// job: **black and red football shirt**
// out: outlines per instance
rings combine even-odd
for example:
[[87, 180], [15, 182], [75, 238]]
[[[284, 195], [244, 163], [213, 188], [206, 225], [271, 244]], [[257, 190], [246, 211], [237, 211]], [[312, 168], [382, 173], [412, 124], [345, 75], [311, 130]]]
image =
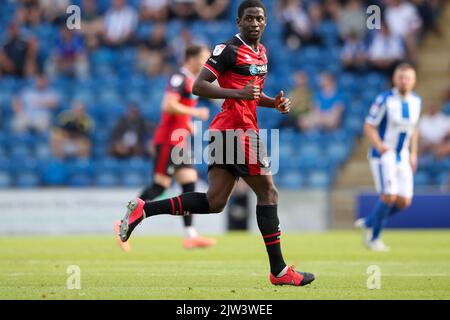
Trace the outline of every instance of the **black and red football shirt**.
[[[231, 89], [242, 89], [250, 80], [255, 79], [255, 84], [260, 86], [262, 92], [268, 69], [267, 66], [268, 61], [265, 48], [261, 43], [256, 51], [243, 41], [239, 34], [238, 34], [226, 42], [216, 46], [211, 56], [204, 67], [215, 74], [221, 87]], [[258, 130], [256, 107], [260, 101], [256, 100], [226, 99], [223, 104], [221, 112], [214, 118], [209, 129], [223, 130], [232, 129], [251, 129]]]
[[[166, 93], [176, 94], [178, 97], [178, 101], [185, 106], [195, 108], [198, 101], [198, 97], [192, 94], [192, 89], [195, 78], [187, 69], [181, 68], [178, 72], [174, 73], [170, 78], [169, 82], [166, 89]], [[185, 129], [190, 130], [189, 124], [192, 117], [188, 115], [178, 115], [162, 112], [161, 116], [160, 123], [156, 129], [153, 141], [154, 145], [161, 144], [177, 145], [179, 141], [172, 141], [171, 136], [174, 131], [178, 129]]]

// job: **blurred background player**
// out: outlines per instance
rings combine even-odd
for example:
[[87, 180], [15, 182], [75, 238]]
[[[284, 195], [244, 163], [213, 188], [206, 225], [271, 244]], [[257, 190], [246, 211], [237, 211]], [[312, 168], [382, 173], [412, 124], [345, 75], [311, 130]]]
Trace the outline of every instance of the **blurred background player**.
[[[194, 128], [190, 117], [195, 117], [206, 121], [209, 117], [209, 109], [203, 107], [195, 108], [198, 98], [192, 94], [192, 89], [195, 78], [210, 55], [209, 49], [199, 45], [189, 45], [186, 50], [184, 65], [174, 74], [170, 78], [166, 93], [162, 103], [162, 117], [156, 130], [153, 142], [155, 150], [155, 166], [153, 178], [153, 184], [144, 189], [139, 198], [147, 201], [151, 201], [164, 193], [171, 185], [173, 176], [182, 189], [183, 193], [195, 191], [195, 185], [198, 179], [197, 170], [192, 166], [190, 154], [182, 154], [183, 162], [179, 164], [175, 163], [172, 155], [178, 150], [179, 140], [172, 139], [173, 135], [178, 135], [179, 129], [193, 133]], [[199, 236], [192, 224], [192, 215], [183, 216], [185, 231], [185, 237], [183, 244], [186, 249], [201, 247], [207, 247], [215, 244], [215, 240]], [[118, 243], [124, 251], [129, 251], [130, 247], [128, 242], [123, 243], [118, 237]], [[115, 229], [118, 235], [120, 227], [120, 221], [116, 221]], [[188, 151], [183, 148], [181, 152]], [[182, 139], [188, 139], [185, 135]]]
[[380, 237], [381, 232], [388, 218], [402, 210], [410, 206], [413, 194], [413, 175], [417, 168], [418, 138], [418, 131], [417, 127], [420, 115], [422, 102], [420, 97], [412, 91], [416, 82], [416, 72], [410, 64], [400, 64], [395, 70], [393, 78], [394, 88], [378, 96], [371, 108], [365, 124], [365, 133], [373, 146], [369, 155], [371, 168], [375, 183], [376, 189], [380, 194], [380, 198], [373, 211], [367, 218], [356, 220], [355, 225], [363, 229], [366, 243], [369, 249], [376, 251], [388, 251], [389, 247], [384, 244]]
[[[278, 192], [274, 184], [265, 152], [260, 140], [256, 112], [258, 106], [272, 108], [282, 113], [289, 113], [291, 104], [290, 100], [284, 97], [284, 92], [280, 91], [276, 98], [267, 97], [262, 91], [267, 75], [267, 67], [268, 61], [265, 48], [260, 42], [266, 26], [266, 8], [260, 0], [245, 0], [239, 5], [237, 24], [240, 32], [224, 43], [217, 45], [194, 84], [193, 92], [203, 97], [213, 99], [225, 99], [220, 113], [215, 117], [210, 126], [210, 153], [214, 158], [208, 161], [208, 179], [209, 185], [207, 193], [190, 192], [167, 200], [145, 202], [141, 199], [130, 200], [128, 210], [120, 226], [120, 239], [126, 242], [133, 230], [143, 219], [156, 215], [165, 214], [189, 216], [193, 213], [206, 214], [222, 212], [228, 201], [238, 181], [241, 177], [257, 195], [256, 219], [268, 254], [270, 266], [270, 282], [275, 285], [286, 285], [303, 286], [309, 284], [315, 279], [313, 274], [298, 271], [292, 266], [286, 264], [283, 258], [280, 241], [281, 233], [278, 215]], [[229, 159], [225, 156], [230, 153], [234, 154], [236, 159]], [[220, 87], [212, 83], [217, 79]], [[247, 133], [239, 135], [239, 131]]]

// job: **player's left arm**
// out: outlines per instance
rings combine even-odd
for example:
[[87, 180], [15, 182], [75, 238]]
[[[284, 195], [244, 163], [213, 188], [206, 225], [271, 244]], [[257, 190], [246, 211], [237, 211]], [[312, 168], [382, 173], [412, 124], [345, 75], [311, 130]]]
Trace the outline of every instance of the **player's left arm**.
[[280, 113], [285, 114], [289, 113], [291, 106], [291, 100], [288, 98], [284, 96], [284, 91], [280, 91], [280, 93], [274, 98], [272, 98], [263, 93], [262, 94], [258, 104], [259, 106], [264, 107], [274, 108], [280, 112]]
[[411, 138], [410, 151], [410, 160], [411, 166], [414, 172], [416, 172], [418, 164], [418, 153], [419, 135], [419, 131], [417, 127], [414, 130], [414, 131]]

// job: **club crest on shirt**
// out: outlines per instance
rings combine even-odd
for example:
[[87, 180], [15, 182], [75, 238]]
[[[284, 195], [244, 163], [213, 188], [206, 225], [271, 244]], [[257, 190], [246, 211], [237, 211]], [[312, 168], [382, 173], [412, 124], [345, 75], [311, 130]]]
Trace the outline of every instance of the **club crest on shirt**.
[[170, 83], [172, 87], [176, 87], [180, 86], [183, 82], [183, 77], [180, 75], [176, 74], [172, 76], [170, 80]]
[[225, 48], [227, 46], [224, 44], [219, 44], [221, 45], [216, 45], [213, 52], [213, 56], [217, 56], [221, 54]]

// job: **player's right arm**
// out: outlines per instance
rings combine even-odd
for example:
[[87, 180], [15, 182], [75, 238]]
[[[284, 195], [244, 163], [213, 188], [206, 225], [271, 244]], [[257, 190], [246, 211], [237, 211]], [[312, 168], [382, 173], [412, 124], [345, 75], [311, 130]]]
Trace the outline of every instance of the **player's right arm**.
[[207, 120], [209, 117], [209, 109], [202, 107], [197, 108], [193, 108], [186, 106], [179, 102], [179, 95], [171, 92], [167, 92], [164, 97], [162, 107], [162, 111], [175, 115], [187, 115], [192, 116], [198, 118], [202, 120]]
[[254, 100], [259, 100], [261, 93], [260, 86], [254, 84], [256, 78], [254, 78], [249, 82], [243, 88], [239, 89], [224, 88], [214, 85], [213, 83], [220, 75], [233, 67], [236, 63], [236, 48], [229, 44], [221, 44], [216, 46], [211, 57], [208, 60], [196, 80], [193, 87], [193, 92], [195, 95], [211, 99], [231, 99]]
[[378, 128], [371, 124], [366, 122], [365, 124], [364, 131], [366, 136], [369, 140], [372, 145], [376, 148], [380, 155], [390, 150], [390, 148], [384, 144], [378, 132]]
[[205, 98], [214, 99], [231, 99], [254, 100], [258, 100], [260, 97], [260, 89], [259, 85], [254, 85], [255, 79], [247, 83], [247, 85], [241, 89], [234, 89], [222, 88], [213, 84], [213, 82], [217, 79], [216, 75], [206, 68], [203, 68], [200, 74], [197, 78], [194, 84], [193, 89], [194, 94]]
[[364, 132], [366, 136], [369, 140], [373, 147], [378, 151], [380, 155], [391, 149], [387, 146], [386, 146], [381, 138], [379, 133], [378, 128], [382, 120], [386, 113], [386, 106], [384, 102], [384, 98], [380, 95], [373, 104], [370, 109], [369, 115], [367, 116], [364, 127]]

